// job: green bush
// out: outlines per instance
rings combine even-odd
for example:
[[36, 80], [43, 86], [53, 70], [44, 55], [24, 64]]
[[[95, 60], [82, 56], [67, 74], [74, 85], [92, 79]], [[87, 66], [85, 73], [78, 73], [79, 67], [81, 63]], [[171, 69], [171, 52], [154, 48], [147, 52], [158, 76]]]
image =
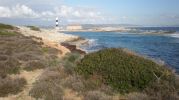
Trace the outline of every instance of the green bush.
[[97, 75], [96, 80], [100, 80], [102, 83], [110, 86], [114, 88], [114, 89], [123, 93], [134, 91], [140, 91], [144, 89], [150, 85], [150, 83], [155, 82], [157, 81], [157, 77], [161, 77], [161, 80], [169, 81], [173, 82], [169, 79], [173, 79], [173, 75], [171, 71], [164, 67], [158, 65], [152, 61], [148, 59], [143, 59], [145, 58], [129, 53], [126, 52], [122, 49], [117, 49], [113, 48], [111, 49], [106, 49], [96, 52], [84, 56], [84, 58], [76, 65], [78, 66], [74, 69], [78, 74], [82, 75], [87, 79], [88, 79]]
[[39, 28], [35, 26], [26, 26], [32, 30], [36, 31], [40, 31], [40, 28]]
[[76, 66], [76, 62], [78, 62], [80, 60], [81, 56], [79, 53], [70, 53], [66, 54], [67, 55], [63, 58], [63, 62], [62, 63], [65, 69], [65, 73], [66, 72], [69, 74], [74, 74], [74, 69]]
[[79, 60], [81, 57], [82, 56], [78, 53], [67, 53], [65, 57], [64, 56], [63, 60], [68, 61], [72, 63], [74, 63], [78, 61], [79, 61]]
[[13, 26], [0, 23], [0, 36], [13, 36], [17, 34], [18, 33], [14, 30], [19, 28]]
[[12, 30], [16, 28], [15, 27], [10, 25], [0, 23], [0, 30], [4, 29], [8, 29]]
[[13, 32], [2, 30], [0, 32], [0, 36], [13, 36], [17, 34], [17, 32]]

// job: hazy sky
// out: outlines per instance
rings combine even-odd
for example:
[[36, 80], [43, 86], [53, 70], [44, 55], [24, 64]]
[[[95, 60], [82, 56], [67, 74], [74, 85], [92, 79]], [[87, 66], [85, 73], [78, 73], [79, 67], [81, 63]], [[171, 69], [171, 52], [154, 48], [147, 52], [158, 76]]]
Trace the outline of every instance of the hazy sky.
[[78, 23], [86, 24], [84, 23], [93, 24], [126, 24], [149, 25], [179, 25], [179, 0], [0, 0], [0, 22], [14, 24], [23, 24], [46, 25], [53, 25], [54, 23], [55, 17], [59, 17], [61, 21], [61, 24], [67, 24], [71, 23], [80, 24]]

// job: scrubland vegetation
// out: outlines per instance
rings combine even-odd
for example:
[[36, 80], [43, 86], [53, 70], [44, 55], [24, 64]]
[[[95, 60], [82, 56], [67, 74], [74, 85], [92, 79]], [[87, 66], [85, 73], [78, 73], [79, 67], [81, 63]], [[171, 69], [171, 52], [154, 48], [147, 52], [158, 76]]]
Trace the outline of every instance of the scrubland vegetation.
[[[77, 67], [75, 67], [76, 72], [80, 75], [81, 75], [86, 79], [91, 79], [95, 80], [98, 84], [99, 85], [98, 87], [102, 85], [107, 85], [111, 86], [114, 90], [118, 91], [119, 93], [126, 94], [130, 93], [129, 98], [133, 98], [131, 95], [132, 92], [137, 92], [139, 93], [137, 94], [133, 94], [136, 99], [138, 96], [142, 98], [141, 99], [145, 97], [150, 100], [173, 100], [178, 99], [176, 88], [175, 73], [173, 73], [170, 69], [165, 66], [162, 66], [157, 64], [150, 60], [125, 51], [122, 49], [117, 49], [113, 48], [111, 49], [106, 49], [93, 53], [84, 56], [84, 57], [79, 63], [78, 61]], [[139, 100], [141, 98], [139, 98], [135, 100]]]
[[0, 30], [8, 29], [11, 30], [15, 29], [16, 27], [9, 25], [0, 23]]
[[162, 76], [160, 81], [164, 80], [170, 82], [174, 82], [170, 79], [174, 79], [172, 77], [174, 76], [172, 72], [163, 66], [160, 66], [149, 60], [130, 54], [127, 53], [121, 49], [105, 49], [107, 50], [102, 50], [85, 56], [76, 68], [76, 71], [80, 74], [87, 78], [94, 77], [94, 76], [102, 83], [109, 85], [115, 89], [120, 92], [129, 93], [127, 92], [139, 91], [144, 89], [149, 86], [152, 82], [156, 81], [157, 77], [158, 77]]
[[39, 28], [35, 26], [26, 26], [32, 30], [37, 31], [41, 31], [40, 28]]
[[[50, 61], [50, 60], [54, 58], [54, 55], [56, 55], [61, 52], [57, 50], [49, 47], [45, 47], [43, 44], [43, 42], [40, 42], [41, 39], [40, 38], [32, 37], [26, 37], [18, 33], [18, 28], [15, 27], [10, 25], [0, 24], [0, 97], [4, 97], [9, 95], [12, 94], [17, 94], [22, 91], [23, 91], [23, 88], [25, 88], [27, 83], [25, 78], [19, 76], [23, 70], [32, 71], [38, 69], [42, 69], [48, 67], [46, 66]], [[38, 42], [34, 40], [38, 40], [40, 41]], [[44, 48], [46, 48], [46, 51], [44, 51]], [[15, 74], [15, 77], [11, 77], [14, 76]]]
[[[81, 99], [86, 100], [117, 100], [121, 99], [132, 100], [177, 100], [178, 98], [176, 83], [174, 73], [170, 69], [163, 66], [158, 65], [151, 61], [135, 55], [127, 53], [121, 49], [106, 49], [90, 54], [88, 54], [83, 57], [79, 53], [68, 54], [62, 59], [57, 60], [53, 67], [48, 68], [40, 77], [39, 81], [35, 82], [34, 86], [30, 92], [30, 95], [36, 98], [42, 98], [48, 100], [52, 99], [57, 100], [63, 100], [65, 93], [63, 92], [67, 89], [71, 89], [73, 92], [77, 92]], [[60, 94], [55, 97], [58, 93]], [[56, 94], [57, 90], [59, 92]]]
[[6, 97], [9, 95], [15, 95], [22, 92], [29, 85], [24, 77], [18, 77], [22, 71], [32, 72], [40, 69], [44, 71], [36, 80], [32, 85], [28, 93], [34, 100], [40, 99], [49, 100], [178, 100], [179, 80], [178, 76], [170, 69], [165, 66], [157, 64], [150, 60], [134, 54], [127, 52], [123, 49], [114, 49], [116, 48], [108, 49], [100, 50], [100, 51], [84, 55], [79, 54], [79, 52], [75, 52], [66, 54], [66, 56], [60, 58], [57, 56], [61, 51], [44, 45], [40, 38], [32, 37], [26, 37], [18, 33], [17, 29], [12, 26], [5, 26], [0, 24], [0, 32], [6, 30], [5, 34], [10, 34], [7, 32], [16, 32], [15, 35], [8, 35], [0, 34], [0, 97]]

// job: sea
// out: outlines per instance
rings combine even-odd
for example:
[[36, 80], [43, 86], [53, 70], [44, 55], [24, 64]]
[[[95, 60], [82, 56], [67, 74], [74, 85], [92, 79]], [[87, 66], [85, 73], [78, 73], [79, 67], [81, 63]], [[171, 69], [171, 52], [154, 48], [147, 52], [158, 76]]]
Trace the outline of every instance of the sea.
[[[87, 52], [93, 52], [106, 48], [126, 48], [135, 52], [141, 55], [143, 55], [151, 58], [154, 59], [162, 61], [168, 66], [173, 68], [178, 74], [179, 72], [179, 27], [139, 27], [135, 28], [135, 27], [131, 29], [134, 29], [138, 31], [132, 32], [66, 32], [67, 34], [71, 34], [80, 36], [89, 40], [89, 43], [85, 45], [82, 45], [81, 48]], [[151, 33], [160, 32], [164, 32], [167, 31], [172, 31], [172, 33], [158, 34], [141, 34], [146, 32], [148, 33], [151, 32]]]

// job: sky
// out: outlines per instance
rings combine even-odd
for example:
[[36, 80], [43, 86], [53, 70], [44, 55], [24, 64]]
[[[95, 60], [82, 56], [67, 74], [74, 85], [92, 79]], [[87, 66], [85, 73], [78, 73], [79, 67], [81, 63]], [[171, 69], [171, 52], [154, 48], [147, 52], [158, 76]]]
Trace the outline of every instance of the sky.
[[5, 23], [19, 25], [42, 25], [46, 26], [50, 25], [54, 25], [56, 16], [57, 18], [58, 16], [60, 20], [60, 24], [129, 24], [149, 26], [170, 26], [179, 25], [179, 0], [0, 0], [0, 21], [1, 23]]

